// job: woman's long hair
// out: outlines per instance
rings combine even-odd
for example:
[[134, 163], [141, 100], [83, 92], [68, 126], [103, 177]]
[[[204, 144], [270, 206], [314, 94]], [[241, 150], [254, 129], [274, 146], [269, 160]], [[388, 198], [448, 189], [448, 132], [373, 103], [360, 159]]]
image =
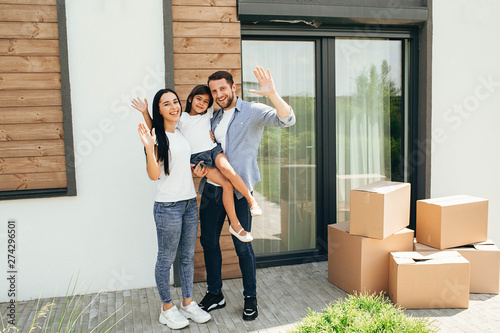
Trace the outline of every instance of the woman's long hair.
[[163, 161], [164, 165], [164, 171], [166, 175], [169, 175], [169, 141], [165, 131], [164, 123], [164, 119], [159, 110], [159, 103], [161, 98], [163, 94], [170, 92], [174, 94], [177, 98], [179, 102], [180, 110], [182, 115], [182, 106], [179, 98], [177, 94], [174, 90], [166, 88], [168, 89], [162, 89], [157, 92], [153, 100], [153, 104], [152, 108], [153, 112], [153, 119], [152, 126], [155, 130], [156, 137], [158, 149], [157, 150], [157, 158], [159, 162]]
[[213, 105], [213, 101], [214, 101], [210, 91], [209, 87], [205, 85], [196, 85], [192, 90], [187, 99], [186, 104], [186, 112], [189, 113], [191, 112], [192, 100], [193, 99], [195, 95], [200, 95], [207, 94], [209, 97], [209, 104], [207, 108], [207, 109], [211, 107]]

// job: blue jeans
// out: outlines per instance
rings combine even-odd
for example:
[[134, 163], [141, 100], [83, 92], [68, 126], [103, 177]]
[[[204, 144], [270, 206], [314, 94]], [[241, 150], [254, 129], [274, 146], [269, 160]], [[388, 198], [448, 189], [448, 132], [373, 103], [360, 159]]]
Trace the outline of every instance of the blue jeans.
[[179, 252], [179, 271], [183, 298], [193, 298], [194, 256], [198, 225], [198, 210], [196, 198], [175, 202], [154, 202], [154, 217], [156, 225], [158, 245], [158, 249], [157, 260], [155, 268], [155, 277], [158, 290], [161, 299], [163, 303], [170, 303], [172, 300], [170, 293], [170, 269], [175, 260], [177, 251]]
[[[205, 265], [207, 274], [207, 279], [208, 291], [212, 293], [219, 294], [222, 288], [222, 277], [221, 273], [222, 263], [222, 256], [219, 242], [226, 215], [222, 200], [222, 188], [207, 183], [203, 192], [200, 205], [200, 217], [201, 235], [200, 239], [204, 252]], [[232, 237], [236, 252], [239, 258], [239, 264], [243, 281], [243, 296], [256, 296], [256, 261], [251, 242], [242, 242], [232, 235]], [[235, 210], [240, 223], [246, 231], [251, 232], [251, 227], [252, 219], [249, 206], [246, 199], [244, 198], [238, 200], [235, 195]]]

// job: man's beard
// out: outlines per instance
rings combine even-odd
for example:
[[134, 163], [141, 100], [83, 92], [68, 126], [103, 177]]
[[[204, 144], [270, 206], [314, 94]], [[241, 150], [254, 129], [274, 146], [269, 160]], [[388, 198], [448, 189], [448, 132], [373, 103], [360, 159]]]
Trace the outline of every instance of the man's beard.
[[224, 109], [231, 105], [232, 104], [234, 99], [234, 95], [232, 91], [231, 92], [230, 96], [226, 96], [228, 97], [223, 101], [225, 104], [226, 105], [221, 105], [218, 101], [217, 103], [220, 107]]

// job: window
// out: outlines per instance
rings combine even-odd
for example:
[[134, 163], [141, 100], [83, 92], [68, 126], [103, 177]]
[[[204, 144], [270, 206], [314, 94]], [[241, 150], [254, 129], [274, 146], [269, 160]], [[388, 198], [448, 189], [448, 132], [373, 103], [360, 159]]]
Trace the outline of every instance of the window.
[[33, 2], [26, 1], [21, 4], [0, 4], [2, 15], [0, 22], [0, 76], [1, 82], [0, 99], [2, 103], [0, 107], [0, 199], [35, 197], [49, 195], [72, 195], [76, 194], [73, 157], [68, 70], [63, 64], [67, 64], [64, 1], [46, 0]]

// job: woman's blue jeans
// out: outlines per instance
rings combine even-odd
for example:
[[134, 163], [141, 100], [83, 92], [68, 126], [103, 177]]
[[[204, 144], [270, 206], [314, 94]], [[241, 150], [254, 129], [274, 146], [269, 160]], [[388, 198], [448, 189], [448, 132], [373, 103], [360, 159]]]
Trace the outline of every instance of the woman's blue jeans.
[[170, 293], [170, 269], [175, 260], [177, 251], [179, 254], [179, 271], [183, 298], [193, 298], [194, 256], [198, 225], [198, 210], [196, 198], [192, 199], [175, 202], [155, 202], [154, 207], [154, 217], [156, 225], [158, 245], [158, 249], [157, 260], [155, 268], [155, 277], [158, 290], [161, 299], [163, 303], [170, 303], [172, 300]]

